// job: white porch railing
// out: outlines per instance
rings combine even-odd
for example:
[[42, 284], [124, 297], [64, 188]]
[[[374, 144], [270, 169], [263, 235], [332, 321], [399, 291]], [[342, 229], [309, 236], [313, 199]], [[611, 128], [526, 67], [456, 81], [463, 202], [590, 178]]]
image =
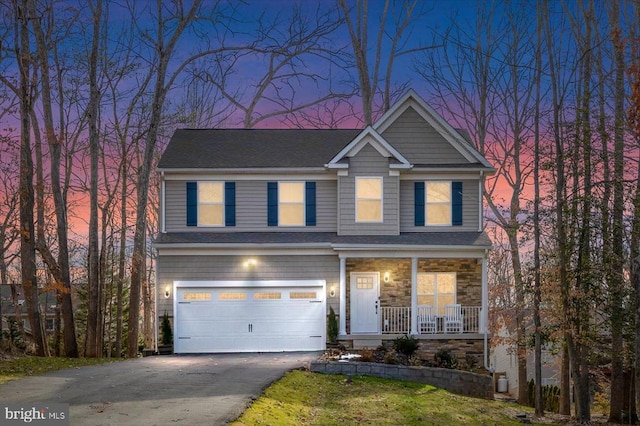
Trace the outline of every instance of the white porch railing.
[[411, 319], [411, 307], [381, 307], [381, 329], [383, 334], [409, 334], [411, 327], [410, 319]]
[[[412, 316], [410, 307], [381, 307], [381, 329], [383, 334], [410, 334], [411, 330], [411, 320]], [[462, 333], [481, 333], [481, 307], [471, 306], [462, 306], [461, 309], [463, 324]], [[423, 335], [444, 333], [444, 316], [440, 315], [435, 315], [436, 327], [421, 327], [419, 321], [416, 328], [419, 334]], [[414, 320], [418, 322], [420, 317], [425, 315], [425, 311], [419, 307]]]

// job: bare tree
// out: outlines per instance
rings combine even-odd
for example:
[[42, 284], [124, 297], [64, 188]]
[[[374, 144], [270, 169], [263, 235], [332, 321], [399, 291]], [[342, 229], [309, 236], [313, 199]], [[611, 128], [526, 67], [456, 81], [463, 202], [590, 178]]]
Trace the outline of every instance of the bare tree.
[[101, 357], [101, 333], [99, 333], [99, 325], [101, 321], [99, 313], [100, 301], [100, 268], [98, 242], [98, 166], [100, 146], [99, 123], [98, 113], [100, 98], [100, 92], [98, 86], [98, 60], [103, 7], [102, 0], [88, 1], [93, 19], [91, 45], [89, 60], [89, 100], [87, 111], [89, 130], [90, 171], [90, 204], [88, 263], [88, 307], [85, 350], [85, 356], [92, 357]]
[[[502, 21], [497, 22], [493, 7], [490, 3], [477, 14], [475, 32], [469, 31], [467, 26], [454, 26], [444, 49], [431, 51], [415, 64], [415, 69], [434, 93], [434, 104], [439, 105], [458, 127], [467, 129], [479, 151], [497, 167], [497, 173], [493, 178], [485, 180], [484, 196], [491, 213], [489, 219], [507, 235], [514, 291], [508, 293], [512, 298], [510, 311], [516, 320], [505, 324], [515, 336], [518, 364], [518, 394], [520, 403], [526, 403], [526, 349], [525, 286], [521, 256], [520, 241], [524, 216], [523, 211], [525, 186], [530, 179], [533, 166], [527, 141], [530, 136], [529, 128], [533, 117], [533, 85], [528, 83], [534, 79], [533, 57], [523, 54], [535, 48], [532, 35], [522, 29], [532, 26], [526, 8], [508, 7], [502, 13]], [[468, 44], [469, 40], [476, 40], [476, 44]], [[531, 58], [525, 63], [525, 57]]]
[[[56, 216], [56, 229], [58, 248], [58, 255], [56, 260], [49, 247], [42, 238], [38, 238], [38, 251], [41, 255], [60, 286], [61, 307], [64, 324], [64, 345], [66, 355], [70, 357], [78, 357], [75, 328], [71, 295], [71, 284], [68, 241], [68, 223], [66, 191], [68, 187], [67, 179], [61, 176], [63, 138], [68, 137], [66, 120], [63, 114], [59, 114], [59, 121], [56, 126], [54, 119], [54, 95], [50, 80], [53, 76], [57, 82], [57, 107], [61, 110], [65, 107], [64, 100], [65, 87], [62, 81], [62, 69], [58, 57], [54, 55], [54, 68], [52, 72], [49, 52], [56, 49], [52, 36], [52, 26], [55, 19], [53, 4], [47, 4], [44, 13], [36, 7], [35, 1], [30, 1], [29, 6], [29, 14], [31, 25], [34, 31], [38, 63], [40, 70], [40, 89], [45, 137], [50, 149], [50, 162], [51, 186]], [[60, 128], [60, 133], [56, 132], [56, 127]]]
[[[350, 98], [354, 93], [333, 89], [337, 71], [343, 72], [347, 64], [345, 48], [336, 41], [335, 34], [342, 24], [340, 17], [330, 8], [324, 8], [319, 4], [313, 13], [306, 13], [300, 4], [295, 5], [284, 17], [282, 12], [270, 17], [264, 14], [258, 18], [255, 29], [250, 33], [251, 41], [245, 46], [228, 46], [201, 67], [196, 67], [191, 71], [193, 80], [200, 80], [215, 87], [215, 94], [223, 97], [230, 104], [221, 108], [214, 116], [228, 118], [231, 114], [226, 112], [231, 108], [240, 112], [243, 128], [250, 128], [275, 117], [287, 117], [333, 100]], [[239, 72], [249, 66], [253, 67], [253, 71], [247, 82], [238, 85], [237, 77]]]
[[[403, 2], [397, 9], [391, 0], [385, 0], [380, 17], [373, 47], [374, 53], [371, 59], [369, 55], [369, 45], [370, 41], [369, 30], [369, 15], [371, 11], [368, 0], [357, 0], [353, 8], [348, 5], [346, 0], [337, 0], [338, 5], [344, 16], [344, 20], [349, 34], [355, 60], [355, 67], [358, 74], [358, 86], [362, 102], [362, 112], [365, 125], [373, 124], [375, 98], [379, 93], [382, 98], [382, 111], [388, 110], [393, 96], [391, 85], [394, 62], [401, 55], [407, 53], [402, 51], [403, 41], [403, 36], [421, 16], [422, 12], [415, 8], [421, 3], [416, 0]], [[395, 20], [390, 24], [392, 29], [387, 28], [389, 18]], [[382, 46], [388, 42], [388, 53]], [[426, 48], [410, 50], [414, 52]], [[384, 79], [383, 88], [379, 87]], [[403, 85], [398, 92], [404, 91]]]
[[145, 132], [145, 147], [137, 178], [137, 197], [136, 216], [131, 271], [131, 288], [129, 310], [127, 345], [127, 356], [134, 357], [138, 354], [138, 348], [139, 316], [141, 289], [146, 276], [145, 272], [146, 256], [147, 203], [148, 199], [149, 181], [162, 115], [162, 110], [168, 93], [179, 73], [187, 64], [182, 62], [172, 74], [169, 70], [169, 64], [174, 54], [178, 42], [188, 26], [196, 17], [197, 12], [202, 2], [197, 0], [187, 7], [180, 1], [176, 1], [170, 9], [162, 1], [158, 0], [153, 18], [156, 26], [154, 34], [141, 30], [140, 35], [152, 48], [155, 56], [153, 61], [155, 65], [150, 71], [150, 77], [149, 81], [153, 81], [153, 91], [149, 102], [150, 108], [149, 120]]

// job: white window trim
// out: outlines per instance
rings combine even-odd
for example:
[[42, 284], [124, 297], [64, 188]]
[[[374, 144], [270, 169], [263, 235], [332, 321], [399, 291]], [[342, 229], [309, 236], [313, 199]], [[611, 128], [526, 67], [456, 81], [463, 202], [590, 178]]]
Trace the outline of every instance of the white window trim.
[[[424, 196], [425, 204], [424, 210], [425, 222], [425, 227], [449, 227], [453, 226], [452, 223], [453, 196], [453, 191], [452, 187], [453, 181], [449, 180], [425, 180], [425, 192]], [[428, 192], [427, 188], [429, 183], [449, 183], [449, 199], [448, 203], [440, 202], [428, 202]], [[448, 204], [449, 208], [449, 212], [448, 223], [438, 224], [433, 224], [429, 223], [428, 206], [431, 205], [443, 205]]]
[[[384, 223], [384, 180], [382, 176], [357, 176], [354, 181], [355, 187], [354, 186], [355, 206], [355, 223]], [[358, 200], [371, 200], [380, 201], [380, 220], [358, 220]], [[380, 181], [380, 198], [359, 198], [357, 189], [359, 184], [357, 183], [359, 179], [375, 179]]]
[[[226, 226], [226, 204], [225, 181], [213, 180], [202, 180], [197, 182], [197, 187], [198, 201], [197, 199], [198, 218], [197, 216], [198, 222], [197, 227], [208, 228], [222, 228]], [[200, 183], [217, 183], [221, 185], [222, 189], [222, 203], [201, 202], [199, 195], [200, 193]], [[203, 205], [220, 205], [221, 203], [222, 209], [222, 219], [221, 224], [205, 224], [201, 223], [200, 206]]]
[[[457, 289], [458, 285], [457, 280], [457, 272], [418, 272], [417, 274], [418, 278], [421, 275], [434, 275], [435, 277], [434, 300], [434, 302], [432, 306], [437, 315], [438, 309], [438, 281], [437, 276], [444, 274], [453, 275], [454, 279], [454, 298], [453, 303], [457, 305]], [[417, 299], [422, 295], [426, 295], [426, 293], [421, 293], [417, 292]]]
[[[288, 228], [297, 227], [306, 227], [306, 181], [278, 181], [278, 219], [278, 227]], [[282, 183], [297, 183], [302, 184], [302, 219], [301, 224], [281, 224], [281, 204], [292, 205], [296, 205], [301, 203], [281, 203], [280, 198], [281, 193], [280, 188]]]

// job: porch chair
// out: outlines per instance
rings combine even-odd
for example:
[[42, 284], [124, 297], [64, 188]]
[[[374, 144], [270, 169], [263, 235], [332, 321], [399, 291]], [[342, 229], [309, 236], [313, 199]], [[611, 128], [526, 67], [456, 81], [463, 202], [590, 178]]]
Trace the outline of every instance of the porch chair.
[[463, 321], [460, 304], [451, 304], [445, 306], [444, 329], [444, 334], [451, 333], [463, 333]]
[[422, 334], [426, 333], [433, 334], [437, 332], [437, 317], [433, 314], [431, 305], [419, 305], [418, 308], [418, 318], [417, 316], [418, 332]]

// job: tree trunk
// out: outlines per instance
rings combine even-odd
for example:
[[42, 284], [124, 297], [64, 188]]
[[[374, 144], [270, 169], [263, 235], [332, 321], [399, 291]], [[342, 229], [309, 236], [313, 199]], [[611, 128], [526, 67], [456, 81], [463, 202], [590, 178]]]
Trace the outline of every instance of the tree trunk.
[[48, 356], [48, 348], [45, 342], [39, 307], [36, 268], [36, 247], [34, 221], [33, 165], [30, 134], [31, 130], [30, 116], [32, 111], [32, 105], [30, 81], [30, 73], [31, 67], [29, 33], [30, 0], [23, 0], [17, 7], [17, 27], [19, 43], [16, 48], [20, 73], [20, 113], [21, 133], [20, 166], [20, 224], [21, 246], [20, 250], [21, 262], [21, 277], [32, 333], [38, 356]]

